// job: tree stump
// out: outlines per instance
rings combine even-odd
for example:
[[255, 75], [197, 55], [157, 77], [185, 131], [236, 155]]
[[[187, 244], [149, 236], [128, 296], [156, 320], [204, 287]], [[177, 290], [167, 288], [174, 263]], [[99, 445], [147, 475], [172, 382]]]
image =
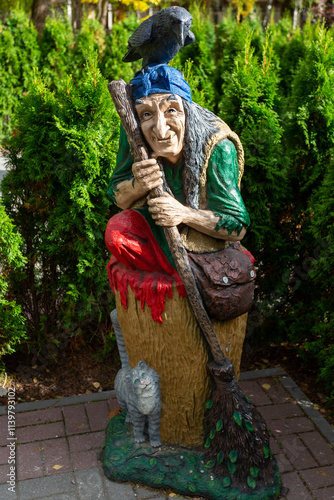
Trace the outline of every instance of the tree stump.
[[[162, 324], [152, 320], [150, 308], [145, 304], [143, 311], [140, 303], [128, 285], [127, 303], [129, 308], [124, 308], [121, 303], [120, 295], [116, 290], [116, 304], [119, 321], [128, 353], [131, 367], [133, 367], [142, 359], [159, 373], [162, 398], [161, 426], [160, 431], [162, 442], [172, 445], [180, 445], [193, 448], [203, 446], [204, 432], [204, 419], [205, 403], [210, 397], [212, 389], [212, 381], [208, 372], [209, 352], [191, 309], [187, 298], [181, 297], [173, 285], [173, 300], [166, 297]], [[237, 318], [224, 322], [212, 321], [213, 327], [219, 339], [225, 354], [232, 360], [237, 378], [239, 373], [242, 350], [246, 329], [247, 313]]]

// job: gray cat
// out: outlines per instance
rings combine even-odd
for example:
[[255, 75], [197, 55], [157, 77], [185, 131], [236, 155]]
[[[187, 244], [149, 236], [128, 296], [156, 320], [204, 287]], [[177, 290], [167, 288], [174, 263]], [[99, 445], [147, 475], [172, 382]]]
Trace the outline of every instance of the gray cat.
[[140, 361], [135, 368], [131, 369], [128, 356], [124, 342], [123, 335], [118, 321], [116, 308], [110, 314], [112, 323], [115, 333], [122, 365], [122, 367], [117, 374], [114, 384], [118, 402], [121, 408], [127, 410], [126, 423], [133, 423], [133, 428], [135, 441], [138, 443], [145, 441], [144, 431], [146, 422], [148, 423], [148, 432], [151, 446], [154, 447], [160, 446], [160, 425], [161, 403], [161, 396], [159, 382], [159, 377], [155, 370], [147, 365], [145, 361]]

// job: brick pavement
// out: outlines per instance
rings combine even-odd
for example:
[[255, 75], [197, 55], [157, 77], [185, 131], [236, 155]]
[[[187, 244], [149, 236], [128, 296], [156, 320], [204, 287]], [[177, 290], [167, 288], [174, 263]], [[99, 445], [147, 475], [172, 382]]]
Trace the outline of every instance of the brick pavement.
[[[103, 393], [98, 401], [88, 401], [86, 397], [65, 398], [51, 402], [17, 406], [16, 421], [16, 474], [15, 493], [8, 491], [7, 476], [9, 469], [8, 461], [9, 453], [7, 434], [7, 415], [0, 416], [0, 500], [96, 500], [100, 499], [111, 500], [147, 499], [164, 500], [170, 497], [166, 491], [150, 489], [131, 484], [119, 484], [108, 480], [103, 474], [100, 459], [109, 413], [118, 405], [110, 392], [103, 401]], [[251, 399], [265, 419], [272, 435], [271, 446], [280, 468], [283, 485], [282, 499], [293, 500], [334, 500], [334, 452], [332, 446], [334, 442], [334, 431], [314, 408], [289, 377], [279, 371], [273, 376], [262, 376], [266, 371], [244, 374], [240, 386]], [[51, 407], [26, 411], [47, 404]], [[176, 495], [174, 499], [182, 498]]]

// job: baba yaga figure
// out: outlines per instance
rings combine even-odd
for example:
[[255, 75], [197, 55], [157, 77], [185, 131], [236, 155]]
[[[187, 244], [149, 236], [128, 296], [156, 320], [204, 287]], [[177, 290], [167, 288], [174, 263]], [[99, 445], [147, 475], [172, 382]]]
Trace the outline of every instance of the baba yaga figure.
[[[181, 452], [173, 451], [174, 467], [167, 468], [169, 448], [160, 449], [161, 463], [155, 447], [153, 460], [149, 450], [161, 443], [158, 437], [152, 442], [149, 419], [145, 442], [132, 444], [146, 450], [140, 452], [129, 443], [118, 451], [121, 420], [120, 414], [110, 421], [104, 459], [105, 474], [114, 479], [142, 481], [146, 484], [168, 486], [186, 494], [202, 495], [214, 499], [223, 499], [230, 488], [238, 488], [240, 495], [234, 498], [275, 498], [279, 489], [279, 475], [268, 445], [269, 434], [257, 411], [239, 389], [235, 378], [238, 374], [248, 312], [252, 304], [255, 274], [252, 255], [240, 243], [251, 221], [239, 191], [244, 159], [240, 140], [221, 119], [192, 101], [190, 88], [180, 71], [158, 60], [152, 61], [134, 76], [130, 83], [128, 95], [148, 153], [147, 158], [136, 162], [125, 129], [121, 126], [119, 150], [115, 169], [109, 184], [108, 196], [123, 210], [110, 219], [106, 231], [106, 243], [112, 255], [108, 267], [109, 280], [116, 297], [116, 310], [111, 314], [124, 368], [130, 373], [144, 361], [159, 382], [157, 410], [151, 410], [160, 415], [160, 436], [163, 446], [182, 446]], [[204, 308], [218, 346], [215, 353], [194, 310], [188, 287], [178, 264], [179, 254], [172, 250], [167, 234], [170, 228], [176, 228], [186, 252], [189, 266]], [[198, 476], [179, 482], [180, 475], [193, 473], [197, 467]], [[121, 467], [121, 456], [136, 455], [140, 454]], [[148, 464], [144, 463], [143, 454], [147, 453]], [[151, 196], [158, 188], [160, 193], [157, 197]], [[132, 377], [137, 384], [140, 376]], [[110, 459], [117, 456], [116, 465]]]

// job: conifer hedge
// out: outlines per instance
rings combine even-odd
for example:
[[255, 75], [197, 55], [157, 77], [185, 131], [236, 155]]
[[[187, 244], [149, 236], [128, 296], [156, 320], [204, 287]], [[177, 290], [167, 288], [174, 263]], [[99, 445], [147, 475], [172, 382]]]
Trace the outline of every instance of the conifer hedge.
[[110, 213], [110, 203], [106, 195], [106, 189], [115, 161], [118, 133], [118, 120], [110, 99], [105, 80], [100, 73], [95, 58], [88, 62], [82, 79], [74, 86], [70, 76], [66, 78], [62, 88], [55, 92], [49, 90], [40, 78], [36, 79], [27, 97], [22, 102], [16, 118], [16, 133], [8, 143], [10, 170], [2, 182], [2, 202], [22, 237], [26, 262], [22, 280], [10, 282], [11, 292], [16, 298], [27, 321], [27, 330], [31, 343], [57, 342], [61, 336], [105, 330], [113, 300], [106, 273], [108, 254], [104, 242], [104, 232]]
[[[293, 31], [291, 19], [286, 16], [263, 31], [260, 18], [255, 15], [238, 24], [230, 10], [218, 26], [213, 26], [209, 16], [196, 8], [194, 12], [193, 30], [197, 41], [179, 53], [172, 64], [183, 70], [194, 89], [194, 98], [214, 111], [240, 135], [245, 151], [246, 163], [242, 186], [242, 193], [253, 221], [244, 242], [256, 257], [258, 272], [256, 300], [249, 318], [248, 329], [253, 343], [290, 342], [308, 362], [317, 363], [320, 379], [327, 385], [328, 395], [334, 399], [334, 387], [331, 374], [334, 366], [334, 317], [333, 242], [334, 202], [333, 194], [334, 110], [334, 54], [333, 31], [309, 20], [301, 30]], [[8, 279], [7, 296], [14, 297], [24, 316], [30, 344], [37, 340], [40, 345], [63, 334], [72, 335], [82, 332], [97, 333], [106, 328], [112, 298], [106, 278], [105, 267], [108, 257], [103, 240], [104, 227], [112, 210], [106, 197], [106, 186], [114, 165], [117, 148], [118, 122], [106, 88], [107, 81], [121, 77], [128, 81], [140, 65], [121, 63], [128, 37], [138, 24], [133, 17], [115, 25], [108, 36], [93, 20], [85, 20], [80, 32], [74, 34], [66, 20], [60, 17], [49, 18], [40, 41], [31, 25], [22, 14], [14, 14], [0, 29], [0, 79], [5, 92], [1, 102], [4, 117], [0, 125], [2, 145], [7, 140], [11, 170], [2, 185], [3, 204], [23, 241], [22, 254], [24, 274], [14, 269]], [[15, 109], [17, 111], [14, 136], [10, 139]], [[15, 38], [21, 39], [19, 51], [15, 45]]]

